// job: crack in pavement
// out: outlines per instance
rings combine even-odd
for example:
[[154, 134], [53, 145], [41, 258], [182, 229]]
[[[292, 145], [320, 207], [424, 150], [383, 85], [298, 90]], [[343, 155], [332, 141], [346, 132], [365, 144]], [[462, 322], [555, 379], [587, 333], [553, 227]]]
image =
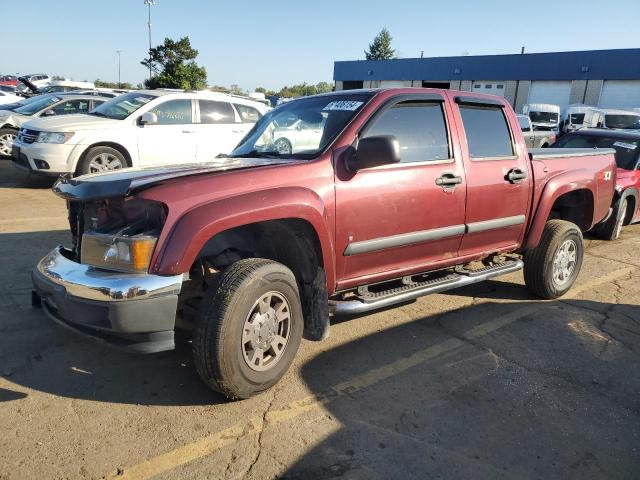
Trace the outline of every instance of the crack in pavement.
[[272, 395], [268, 405], [263, 414], [261, 422], [258, 429], [257, 436], [257, 451], [255, 456], [253, 460], [247, 469], [240, 476], [240, 478], [249, 478], [255, 466], [258, 462], [262, 454], [263, 447], [262, 440], [263, 435], [269, 422], [268, 418], [267, 418], [274, 404], [278, 391], [280, 388], [277, 384], [273, 389]]

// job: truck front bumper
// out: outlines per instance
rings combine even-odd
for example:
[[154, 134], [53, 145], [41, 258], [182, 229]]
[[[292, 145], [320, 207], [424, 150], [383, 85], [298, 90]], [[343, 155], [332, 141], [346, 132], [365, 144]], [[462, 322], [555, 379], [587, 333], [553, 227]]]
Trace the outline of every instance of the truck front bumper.
[[84, 335], [119, 348], [140, 353], [151, 353], [173, 349], [175, 320], [178, 298], [182, 284], [182, 275], [164, 276], [145, 274], [130, 274], [107, 271], [72, 261], [72, 253], [62, 247], [57, 247], [40, 261], [31, 274], [34, 287], [34, 302], [40, 305], [51, 319], [68, 328]]

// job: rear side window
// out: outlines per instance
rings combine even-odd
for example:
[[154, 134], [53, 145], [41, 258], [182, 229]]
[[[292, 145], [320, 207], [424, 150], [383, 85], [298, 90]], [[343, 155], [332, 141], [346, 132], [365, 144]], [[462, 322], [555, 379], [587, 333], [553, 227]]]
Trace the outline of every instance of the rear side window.
[[384, 135], [392, 135], [399, 141], [401, 162], [415, 162], [444, 160], [450, 158], [447, 130], [441, 103], [415, 102], [411, 101], [399, 103], [381, 113], [367, 130], [364, 137]]
[[635, 170], [640, 156], [640, 139], [593, 136], [578, 134], [570, 134], [564, 136], [557, 141], [552, 147], [557, 148], [612, 148], [616, 150], [615, 158], [617, 166], [622, 169], [631, 170]]
[[233, 109], [230, 103], [217, 101], [203, 100], [199, 100], [200, 112], [200, 123], [207, 124], [236, 123], [235, 111]]
[[73, 100], [60, 103], [52, 108], [56, 115], [62, 115], [80, 113], [86, 113], [89, 109], [89, 100]]
[[252, 107], [240, 104], [234, 104], [234, 105], [238, 111], [243, 122], [248, 123], [254, 123], [258, 121], [262, 116], [258, 110]]
[[462, 118], [470, 155], [473, 158], [486, 158], [512, 156], [514, 155], [510, 132], [502, 108], [486, 106], [478, 106], [460, 105], [460, 111]]

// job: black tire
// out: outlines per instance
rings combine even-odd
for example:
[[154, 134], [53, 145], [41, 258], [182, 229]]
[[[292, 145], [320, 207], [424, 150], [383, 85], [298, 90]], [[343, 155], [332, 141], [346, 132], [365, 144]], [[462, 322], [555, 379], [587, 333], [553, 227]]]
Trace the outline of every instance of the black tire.
[[[571, 287], [579, 274], [583, 260], [584, 250], [583, 238], [580, 229], [573, 223], [562, 220], [549, 220], [545, 225], [539, 245], [535, 248], [526, 252], [524, 256], [524, 279], [529, 290], [535, 295], [545, 299], [552, 299], [564, 295]], [[571, 243], [564, 244], [570, 240], [573, 242], [575, 258], [570, 274], [563, 277], [561, 282], [554, 278], [554, 262], [561, 248], [567, 245], [571, 248]]]
[[[97, 146], [89, 149], [84, 156], [78, 167], [77, 172], [78, 175], [82, 175], [92, 173], [96, 173], [100, 171], [106, 171], [126, 168], [128, 164], [124, 155], [119, 151], [111, 147], [105, 146]], [[96, 161], [102, 157], [112, 159], [114, 168], [105, 168], [105, 170], [97, 170], [92, 166], [92, 162]], [[115, 163], [119, 161], [119, 166]]]
[[0, 158], [11, 158], [11, 152], [8, 142], [5, 146], [5, 139], [8, 139], [8, 137], [12, 137], [11, 142], [15, 141], [18, 134], [18, 130], [11, 128], [0, 128], [0, 141], [2, 142], [0, 145]]
[[273, 145], [276, 146], [276, 150], [277, 150], [279, 154], [291, 154], [292, 152], [292, 146], [291, 142], [287, 139], [283, 137], [282, 137], [274, 141]]
[[[195, 367], [202, 380], [211, 388], [233, 400], [249, 398], [273, 386], [285, 374], [292, 362], [300, 345], [304, 325], [300, 298], [295, 277], [287, 267], [274, 261], [253, 258], [235, 262], [221, 273], [217, 283], [207, 293], [201, 305], [193, 336], [193, 351]], [[254, 343], [242, 343], [243, 335], [249, 331], [245, 326], [255, 308], [259, 308], [259, 300], [274, 293], [286, 299], [289, 307], [288, 340], [282, 348], [280, 355], [267, 370], [257, 371], [249, 365], [249, 360], [245, 360], [247, 347]]]
[[594, 234], [598, 237], [605, 240], [615, 240], [619, 238], [624, 223], [627, 210], [627, 200], [625, 198], [618, 201], [609, 219], [605, 222], [594, 229]]

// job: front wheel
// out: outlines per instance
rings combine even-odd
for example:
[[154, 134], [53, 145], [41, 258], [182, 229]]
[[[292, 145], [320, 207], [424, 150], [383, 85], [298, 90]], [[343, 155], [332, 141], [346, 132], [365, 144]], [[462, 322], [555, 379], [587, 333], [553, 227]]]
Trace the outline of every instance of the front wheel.
[[526, 285], [531, 292], [544, 299], [552, 299], [564, 295], [571, 287], [575, 281], [580, 271], [584, 253], [584, 246], [581, 231], [575, 224], [562, 220], [550, 220], [545, 225], [539, 245], [535, 248], [526, 252], [524, 256], [524, 276]]
[[12, 153], [12, 147], [15, 140], [17, 136], [17, 130], [10, 128], [0, 128], [0, 157], [10, 157]]
[[302, 308], [296, 280], [292, 272], [284, 265], [269, 260], [253, 258], [239, 261], [231, 265], [223, 272], [202, 303], [193, 335], [193, 351], [195, 367], [202, 380], [210, 387], [231, 399], [241, 399], [248, 398], [273, 386], [284, 374], [292, 363], [301, 341], [303, 329]]
[[90, 149], [86, 154], [79, 167], [78, 172], [79, 175], [94, 173], [105, 172], [125, 168], [127, 164], [125, 157], [121, 152], [113, 148], [105, 146], [98, 146]]

